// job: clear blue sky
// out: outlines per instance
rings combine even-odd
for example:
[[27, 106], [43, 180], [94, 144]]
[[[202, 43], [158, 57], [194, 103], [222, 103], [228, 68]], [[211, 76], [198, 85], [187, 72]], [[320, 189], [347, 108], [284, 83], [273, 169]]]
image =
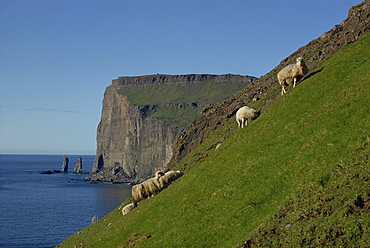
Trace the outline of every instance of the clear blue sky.
[[180, 74], [199, 73], [222, 74], [228, 73], [257, 76], [267, 73], [293, 52], [344, 20], [350, 7], [359, 4], [359, 0], [227, 0], [25, 0], [0, 0], [0, 153], [73, 154], [95, 154], [96, 144], [96, 129], [100, 119], [104, 89], [111, 84], [111, 80], [121, 76], [131, 76], [151, 74]]

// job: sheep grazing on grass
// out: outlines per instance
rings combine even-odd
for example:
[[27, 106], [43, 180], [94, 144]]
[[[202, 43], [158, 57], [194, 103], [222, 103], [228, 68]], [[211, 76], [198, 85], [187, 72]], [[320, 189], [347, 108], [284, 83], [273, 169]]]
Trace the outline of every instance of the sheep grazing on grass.
[[165, 189], [170, 183], [169, 181], [169, 177], [164, 175], [165, 176], [163, 176], [159, 178], [160, 186], [161, 189]]
[[151, 197], [157, 194], [161, 191], [160, 183], [158, 178], [154, 177], [155, 178], [151, 178], [142, 183], [144, 187], [145, 191], [146, 189], [146, 195], [147, 193], [148, 197]]
[[245, 127], [243, 126], [248, 124], [248, 119], [254, 119], [259, 116], [259, 111], [256, 110], [247, 106], [243, 106], [237, 111], [236, 115], [236, 119], [239, 128], [241, 128]]
[[131, 211], [131, 210], [135, 208], [135, 207], [134, 203], [132, 203], [125, 205], [122, 209], [122, 214], [124, 215]]
[[170, 171], [166, 172], [163, 176], [159, 178], [160, 185], [161, 189], [162, 190], [166, 188], [174, 181], [183, 175], [183, 171], [182, 173], [179, 169], [178, 171]]
[[133, 203], [134, 207], [136, 207], [138, 202], [144, 199], [151, 197], [156, 194], [158, 194], [161, 190], [159, 179], [161, 177], [165, 174], [164, 173], [160, 171], [156, 172], [156, 173], [154, 178], [151, 178], [147, 180], [142, 183], [135, 185], [132, 187], [132, 191]]
[[147, 193], [148, 197], [151, 197], [157, 194], [162, 190], [161, 187], [159, 179], [166, 174], [160, 171], [156, 172], [156, 173], [154, 178], [151, 178], [142, 183], [146, 191], [146, 195]]
[[132, 193], [133, 201], [136, 208], [138, 202], [142, 200], [153, 196], [154, 195], [158, 194], [160, 191], [160, 184], [158, 179], [154, 177], [147, 180], [142, 183], [135, 185], [132, 188]]
[[291, 84], [293, 80], [293, 88], [294, 88], [297, 82], [298, 78], [299, 76], [299, 78], [303, 76], [308, 72], [308, 67], [307, 69], [306, 63], [302, 57], [300, 57], [296, 59], [296, 64], [292, 64], [285, 67], [279, 72], [277, 76], [278, 78], [279, 83], [282, 87], [282, 90], [281, 95], [282, 95], [286, 92], [285, 87], [291, 85]]
[[142, 183], [140, 184], [135, 185], [132, 187], [132, 191], [133, 203], [136, 208], [137, 206], [137, 202], [138, 202], [148, 197], [148, 196], [144, 187]]
[[164, 174], [164, 176], [168, 177], [170, 182], [173, 182], [174, 181], [183, 175], [183, 172], [179, 170], [177, 171], [169, 171]]
[[175, 180], [184, 174], [180, 171], [170, 171], [166, 173], [160, 172], [156, 172], [156, 176], [147, 180], [142, 183], [135, 185], [132, 187], [132, 191], [133, 203], [134, 207], [136, 207], [138, 202], [142, 200], [153, 196], [157, 194]]

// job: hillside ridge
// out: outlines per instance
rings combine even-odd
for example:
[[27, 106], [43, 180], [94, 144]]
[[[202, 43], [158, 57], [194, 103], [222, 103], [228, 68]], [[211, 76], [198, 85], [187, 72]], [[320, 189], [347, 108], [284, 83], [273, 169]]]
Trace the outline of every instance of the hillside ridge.
[[[318, 38], [309, 42], [307, 45], [303, 46], [283, 60], [275, 68], [228, 99], [217, 104], [209, 108], [196, 118], [174, 142], [172, 150], [173, 156], [165, 168], [170, 169], [178, 162], [202, 143], [215, 130], [224, 124], [227, 119], [234, 115], [239, 108], [245, 105], [252, 106], [263, 110], [269, 106], [274, 100], [280, 96], [277, 89], [279, 86], [276, 75], [284, 66], [294, 63], [297, 57], [303, 57], [306, 61], [309, 68], [314, 68], [321, 62], [328, 58], [345, 45], [352, 43], [358, 39], [364, 34], [370, 31], [370, 1], [366, 0], [360, 4], [349, 9], [347, 18], [339, 24], [323, 34]], [[303, 80], [313, 75], [311, 71]], [[257, 98], [260, 101], [254, 102]]]

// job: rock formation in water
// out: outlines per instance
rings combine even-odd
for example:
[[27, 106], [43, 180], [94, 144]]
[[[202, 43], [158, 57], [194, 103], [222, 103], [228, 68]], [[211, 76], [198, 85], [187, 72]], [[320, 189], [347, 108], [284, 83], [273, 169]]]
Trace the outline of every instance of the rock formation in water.
[[78, 158], [75, 165], [74, 169], [74, 173], [82, 173], [82, 159], [83, 158], [79, 157]]
[[62, 170], [60, 171], [64, 172], [68, 172], [68, 168], [69, 160], [67, 156], [65, 155], [63, 155]]
[[61, 171], [59, 170], [47, 170], [45, 171], [40, 171], [39, 174], [48, 174], [61, 173]]
[[135, 77], [121, 77], [113, 81], [111, 85], [107, 87], [104, 96], [101, 120], [97, 132], [97, 149], [96, 156], [92, 171], [93, 175], [85, 180], [97, 181], [124, 182], [139, 182], [153, 176], [156, 171], [163, 170], [172, 157], [172, 143], [184, 129], [203, 109], [227, 98], [244, 88], [249, 84], [257, 79], [256, 77], [225, 74], [227, 75], [194, 75], [159, 75]]

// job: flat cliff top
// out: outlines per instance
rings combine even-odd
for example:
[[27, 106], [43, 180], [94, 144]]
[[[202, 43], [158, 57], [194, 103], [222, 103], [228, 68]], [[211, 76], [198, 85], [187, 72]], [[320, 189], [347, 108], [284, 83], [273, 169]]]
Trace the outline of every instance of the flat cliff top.
[[251, 82], [257, 79], [257, 78], [250, 76], [246, 76], [231, 74], [216, 75], [210, 74], [196, 74], [174, 75], [157, 74], [155, 75], [133, 76], [122, 77], [118, 77], [117, 79], [112, 80], [112, 85], [126, 86], [130, 86], [137, 85], [146, 86], [154, 84], [190, 84], [201, 83], [213, 79], [217, 82], [227, 82], [231, 80], [236, 81], [240, 81]]
[[226, 99], [258, 79], [254, 77], [229, 74], [221, 75], [199, 74], [190, 74], [188, 75], [154, 75], [135, 77], [120, 77], [112, 82], [112, 87], [115, 87], [118, 93], [127, 97], [130, 103], [134, 105], [154, 105], [161, 106], [165, 104], [186, 104], [207, 105], [216, 103]]

